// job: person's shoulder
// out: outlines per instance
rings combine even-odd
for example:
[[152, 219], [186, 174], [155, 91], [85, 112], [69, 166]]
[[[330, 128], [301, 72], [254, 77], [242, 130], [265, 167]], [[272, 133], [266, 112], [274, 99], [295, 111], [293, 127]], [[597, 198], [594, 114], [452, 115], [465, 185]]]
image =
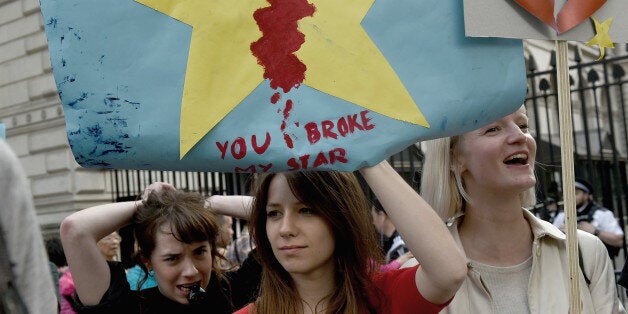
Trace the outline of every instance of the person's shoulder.
[[579, 247], [583, 254], [588, 254], [586, 253], [596, 249], [602, 252], [606, 252], [606, 248], [601, 240], [596, 236], [590, 233], [581, 230], [577, 230], [577, 235], [578, 239]]
[[604, 214], [614, 214], [612, 213], [614, 212], [607, 208], [602, 205], [595, 203], [593, 205], [593, 209], [595, 210], [595, 214], [599, 214], [597, 213]]
[[565, 235], [556, 225], [549, 222], [541, 219], [533, 215], [528, 211], [524, 211], [524, 215], [529, 224], [531, 228], [535, 238], [548, 238], [544, 236], [548, 236], [553, 239], [562, 241], [566, 239]]
[[592, 217], [592, 219], [599, 222], [599, 223], [606, 224], [612, 222], [610, 221], [615, 221], [615, 213], [611, 210], [605, 207], [596, 204], [594, 208], [595, 208], [595, 212], [593, 212]]

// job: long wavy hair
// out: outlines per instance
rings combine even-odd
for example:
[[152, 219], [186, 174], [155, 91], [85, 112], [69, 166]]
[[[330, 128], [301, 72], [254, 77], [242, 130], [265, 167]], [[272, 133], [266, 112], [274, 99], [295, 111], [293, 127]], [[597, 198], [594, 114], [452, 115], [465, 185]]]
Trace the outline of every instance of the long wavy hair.
[[302, 302], [290, 274], [283, 268], [274, 255], [266, 231], [266, 208], [270, 183], [278, 175], [284, 175], [292, 192], [300, 202], [313, 209], [325, 220], [332, 230], [335, 241], [335, 250], [333, 254], [335, 270], [335, 289], [326, 299], [325, 313], [349, 313], [356, 314], [366, 309], [373, 313], [373, 305], [368, 303], [368, 291], [373, 288], [371, 280], [377, 262], [381, 262], [382, 258], [370, 215], [370, 206], [358, 181], [353, 173], [330, 171], [328, 172], [290, 172], [278, 174], [266, 174], [259, 178], [255, 193], [251, 221], [251, 230], [263, 267], [260, 294], [256, 302], [257, 313], [302, 313]]
[[[461, 144], [463, 140], [463, 135], [436, 139], [424, 142], [426, 147], [421, 182], [421, 195], [434, 209], [444, 221], [464, 213], [465, 204], [471, 201], [471, 197], [467, 193], [465, 189], [465, 185], [460, 172], [460, 167], [457, 166], [461, 156]], [[534, 205], [536, 202], [534, 187], [520, 193], [521, 206], [524, 207]]]
[[[204, 208], [204, 199], [200, 194], [170, 189], [163, 189], [158, 192], [152, 191], [133, 216], [133, 225], [134, 235], [138, 245], [137, 256], [149, 260], [156, 246], [156, 236], [161, 225], [165, 223], [170, 225], [175, 239], [186, 244], [196, 242], [209, 241], [213, 263], [212, 272], [212, 278], [216, 278], [221, 284], [225, 283], [224, 275], [220, 268], [215, 266], [225, 259], [217, 250], [217, 243], [219, 228], [215, 215], [208, 210]], [[143, 263], [138, 263], [144, 272], [144, 276], [138, 283], [138, 290], [148, 277], [148, 270]]]

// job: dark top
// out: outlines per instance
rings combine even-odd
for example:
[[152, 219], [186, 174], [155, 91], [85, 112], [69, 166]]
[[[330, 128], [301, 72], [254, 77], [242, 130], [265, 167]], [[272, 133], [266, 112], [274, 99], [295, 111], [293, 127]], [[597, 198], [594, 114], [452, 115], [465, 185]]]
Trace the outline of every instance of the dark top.
[[156, 287], [138, 291], [131, 290], [121, 263], [117, 262], [107, 262], [110, 268], [111, 280], [109, 287], [98, 305], [90, 306], [84, 306], [75, 294], [75, 307], [78, 313], [203, 313], [207, 314], [216, 313], [230, 313], [253, 301], [257, 296], [261, 274], [261, 266], [254, 256], [253, 250], [239, 269], [225, 273], [228, 282], [221, 285], [214, 274], [207, 288], [207, 297], [199, 304], [181, 304], [171, 300], [162, 295]]
[[[617, 283], [623, 287], [627, 289], [628, 289], [628, 263], [625, 263], [623, 267], [619, 278]], [[628, 296], [628, 291], [627, 294]]]

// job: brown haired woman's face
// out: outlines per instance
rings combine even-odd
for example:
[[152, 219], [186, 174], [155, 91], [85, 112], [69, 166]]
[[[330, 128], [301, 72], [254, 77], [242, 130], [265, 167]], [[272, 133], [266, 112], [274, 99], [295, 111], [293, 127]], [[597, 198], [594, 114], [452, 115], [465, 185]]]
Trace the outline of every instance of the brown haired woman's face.
[[268, 202], [266, 208], [267, 219], [266, 224], [266, 232], [274, 255], [285, 270], [292, 275], [315, 275], [324, 272], [334, 272], [333, 254], [335, 249], [335, 240], [330, 226], [316, 211], [301, 203], [292, 192], [284, 175], [278, 174], [271, 181], [268, 192]]
[[148, 266], [154, 270], [156, 279], [160, 292], [168, 298], [179, 303], [185, 304], [189, 303], [187, 297], [190, 291], [189, 287], [196, 285], [206, 288], [211, 277], [212, 263], [211, 247], [208, 241], [194, 242], [189, 244], [179, 241], [173, 235], [169, 223], [165, 223], [160, 226], [156, 235], [155, 244], [155, 248], [151, 255]]

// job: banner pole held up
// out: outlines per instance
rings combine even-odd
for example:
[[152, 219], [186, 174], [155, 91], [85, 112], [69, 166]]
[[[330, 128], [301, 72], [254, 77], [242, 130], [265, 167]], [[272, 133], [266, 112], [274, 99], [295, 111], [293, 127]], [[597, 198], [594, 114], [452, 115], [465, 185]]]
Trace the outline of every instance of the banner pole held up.
[[557, 59], [557, 82], [561, 147], [562, 171], [563, 193], [564, 207], [566, 219], [565, 223], [567, 238], [570, 283], [570, 313], [575, 314], [580, 314], [582, 310], [582, 306], [580, 298], [580, 274], [578, 254], [577, 225], [577, 218], [575, 206], [574, 172], [573, 149], [573, 134], [569, 76], [568, 53], [568, 45], [567, 41], [561, 40], [556, 40]]

